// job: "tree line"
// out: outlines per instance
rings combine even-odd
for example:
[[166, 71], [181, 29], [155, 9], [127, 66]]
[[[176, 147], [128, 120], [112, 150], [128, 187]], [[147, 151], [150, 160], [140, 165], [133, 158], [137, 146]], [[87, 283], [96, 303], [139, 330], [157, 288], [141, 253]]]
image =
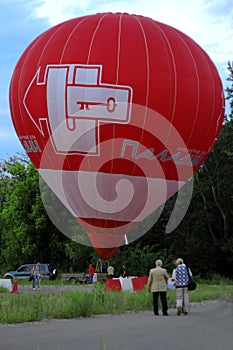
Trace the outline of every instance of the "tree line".
[[[225, 119], [220, 135], [214, 148], [203, 164], [194, 175], [194, 187], [191, 203], [183, 220], [177, 228], [171, 233], [166, 233], [165, 228], [176, 200], [176, 195], [167, 201], [162, 214], [159, 219], [149, 231], [139, 239], [128, 245], [120, 247], [110, 263], [115, 267], [116, 275], [120, 275], [122, 264], [127, 265], [130, 275], [147, 275], [156, 258], [161, 258], [168, 269], [173, 270], [172, 260], [177, 257], [182, 257], [191, 267], [194, 273], [204, 278], [209, 278], [216, 274], [233, 278], [233, 152], [233, 63], [228, 62], [229, 75], [228, 79], [230, 85], [226, 90], [226, 99], [229, 100], [230, 112]], [[99, 258], [94, 249], [71, 240], [58, 230], [51, 221], [44, 207], [39, 186], [39, 174], [25, 154], [18, 154], [6, 160], [0, 160], [0, 276], [8, 269], [15, 269], [21, 264], [39, 261], [53, 263], [59, 270], [64, 272], [72, 270], [79, 272], [87, 270], [89, 263], [95, 263]]]

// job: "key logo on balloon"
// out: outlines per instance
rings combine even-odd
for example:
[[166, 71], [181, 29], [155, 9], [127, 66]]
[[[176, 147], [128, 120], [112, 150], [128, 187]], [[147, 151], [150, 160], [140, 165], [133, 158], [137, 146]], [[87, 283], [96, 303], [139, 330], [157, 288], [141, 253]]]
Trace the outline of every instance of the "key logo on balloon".
[[[132, 94], [132, 89], [128, 86], [124, 86], [109, 84], [105, 84], [101, 82], [102, 72], [102, 66], [70, 64], [71, 65], [47, 65], [43, 77], [40, 77], [40, 67], [37, 71], [26, 91], [23, 100], [23, 105], [29, 116], [42, 136], [44, 133], [43, 128], [47, 127], [47, 132], [51, 135], [53, 144], [55, 149], [55, 153], [63, 153], [67, 154], [74, 153], [81, 154], [89, 151], [91, 145], [94, 154], [98, 154], [99, 134], [98, 129], [100, 121], [108, 121], [114, 123], [128, 123], [130, 119]], [[37, 94], [43, 96], [46, 101], [46, 105], [43, 112], [38, 115], [38, 113], [33, 102], [34, 98]], [[81, 137], [88, 129], [90, 131], [86, 140], [82, 142], [83, 138]], [[43, 126], [42, 121], [47, 123]], [[44, 89], [43, 93], [38, 91]]]

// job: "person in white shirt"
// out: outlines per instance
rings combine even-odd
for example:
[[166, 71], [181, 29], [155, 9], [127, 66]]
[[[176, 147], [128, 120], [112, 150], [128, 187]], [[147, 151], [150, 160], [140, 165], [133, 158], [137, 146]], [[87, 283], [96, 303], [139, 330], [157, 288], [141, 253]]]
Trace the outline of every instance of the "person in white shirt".
[[110, 280], [111, 279], [114, 277], [114, 267], [110, 265], [109, 265], [107, 269], [107, 276]]

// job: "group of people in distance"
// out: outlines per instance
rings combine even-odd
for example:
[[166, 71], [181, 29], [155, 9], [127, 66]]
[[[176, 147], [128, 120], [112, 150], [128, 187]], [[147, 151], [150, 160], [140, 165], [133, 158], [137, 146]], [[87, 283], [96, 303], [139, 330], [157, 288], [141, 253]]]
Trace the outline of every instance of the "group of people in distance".
[[[88, 269], [89, 277], [89, 284], [93, 284], [93, 280], [95, 271], [95, 269], [92, 264], [90, 264]], [[108, 278], [110, 279], [114, 277], [114, 272], [115, 270], [113, 266], [109, 265], [108, 265], [106, 269], [107, 275]]]
[[[185, 265], [182, 257], [174, 260], [175, 267], [172, 273], [171, 280], [175, 286], [176, 292], [176, 303], [177, 315], [179, 316], [182, 314], [187, 315], [189, 311], [189, 292], [188, 288], [189, 276], [192, 276], [192, 273], [188, 266]], [[162, 307], [162, 312], [164, 316], [168, 316], [168, 311], [167, 298], [166, 294], [169, 277], [168, 273], [166, 269], [162, 267], [163, 264], [161, 260], [157, 260], [155, 264], [155, 268], [151, 269], [149, 273], [148, 284], [148, 291], [153, 294], [153, 307], [155, 316], [159, 315], [158, 304], [158, 299], [160, 295]]]

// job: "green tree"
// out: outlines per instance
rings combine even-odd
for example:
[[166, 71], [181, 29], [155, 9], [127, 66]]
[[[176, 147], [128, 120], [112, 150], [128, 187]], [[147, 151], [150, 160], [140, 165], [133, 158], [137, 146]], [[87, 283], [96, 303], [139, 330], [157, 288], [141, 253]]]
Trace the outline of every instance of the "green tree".
[[[49, 196], [51, 205], [55, 196], [51, 191], [43, 190], [43, 186], [39, 188], [39, 176], [38, 172], [26, 156], [13, 156], [9, 160], [0, 162], [0, 262], [1, 270], [15, 268], [23, 263], [39, 261], [52, 263], [57, 266], [60, 270], [66, 271], [72, 269], [76, 271], [86, 271], [88, 264], [94, 251], [92, 248], [83, 246], [72, 240], [67, 237], [56, 228], [48, 216], [42, 201], [42, 196]], [[59, 208], [59, 220], [67, 221], [67, 216], [65, 212], [63, 216], [63, 208]], [[53, 210], [57, 210], [57, 200]]]
[[229, 119], [233, 119], [233, 62], [228, 61], [227, 70], [228, 68], [229, 74], [229, 75], [227, 79], [231, 84], [231, 85], [227, 87], [225, 91], [226, 93], [226, 100], [229, 100], [230, 109], [230, 113], [228, 117]]

